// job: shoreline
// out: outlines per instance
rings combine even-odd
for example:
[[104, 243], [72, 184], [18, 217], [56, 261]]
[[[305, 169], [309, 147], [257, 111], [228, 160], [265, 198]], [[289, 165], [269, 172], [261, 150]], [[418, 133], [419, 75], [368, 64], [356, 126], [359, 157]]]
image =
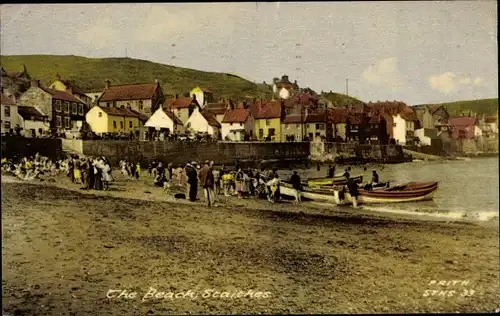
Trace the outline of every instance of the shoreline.
[[[147, 187], [143, 181], [118, 182], [113, 184], [111, 191], [85, 192], [64, 178], [56, 185], [51, 182], [30, 183], [19, 181], [8, 183], [2, 175], [3, 266], [4, 308], [8, 314], [50, 315], [63, 313], [92, 314], [98, 308], [101, 314], [117, 315], [176, 314], [264, 313], [268, 314], [299, 313], [476, 312], [493, 310], [499, 288], [498, 279], [492, 277], [498, 273], [498, 227], [458, 221], [429, 221], [368, 214], [347, 208], [332, 209], [321, 205], [294, 205], [290, 203], [260, 203], [250, 199], [220, 198], [219, 206], [208, 208], [201, 202], [171, 201], [160, 195], [161, 188]], [[272, 293], [267, 299], [205, 299], [183, 300], [158, 299], [142, 302], [141, 298], [150, 287], [167, 292], [193, 291], [200, 294], [207, 289], [232, 292], [252, 290]], [[466, 280], [477, 294], [470, 297], [426, 297], [425, 291], [447, 289], [433, 284], [432, 280]], [[139, 299], [122, 300], [105, 298], [109, 288], [138, 292]], [[463, 292], [464, 286], [448, 288]]]

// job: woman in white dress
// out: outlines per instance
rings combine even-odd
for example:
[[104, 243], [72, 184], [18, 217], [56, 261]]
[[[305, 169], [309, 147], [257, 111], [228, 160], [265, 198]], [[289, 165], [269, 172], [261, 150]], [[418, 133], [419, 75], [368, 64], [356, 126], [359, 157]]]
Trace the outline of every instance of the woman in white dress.
[[109, 188], [109, 182], [113, 180], [112, 179], [110, 172], [111, 172], [111, 168], [108, 162], [101, 162], [102, 178], [103, 184], [103, 188], [104, 190], [108, 190]]

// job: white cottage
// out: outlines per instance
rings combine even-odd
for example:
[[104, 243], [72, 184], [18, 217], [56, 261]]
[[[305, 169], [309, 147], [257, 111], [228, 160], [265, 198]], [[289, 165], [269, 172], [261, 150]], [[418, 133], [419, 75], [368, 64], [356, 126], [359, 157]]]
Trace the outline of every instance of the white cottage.
[[42, 113], [40, 109], [34, 106], [18, 106], [19, 124], [22, 129], [22, 134], [26, 137], [38, 137], [50, 134], [50, 124], [48, 120], [48, 116]]
[[153, 114], [144, 125], [146, 127], [153, 128], [156, 130], [169, 130], [169, 134], [175, 134], [184, 133], [185, 131], [184, 127], [181, 120], [172, 112], [164, 109], [160, 108], [153, 113]]
[[14, 99], [3, 94], [3, 90], [2, 88], [1, 101], [1, 132], [2, 134], [10, 132], [10, 130], [14, 130], [19, 125], [18, 118], [18, 108], [17, 104]]
[[228, 111], [225, 115], [221, 125], [221, 133], [222, 139], [226, 140], [226, 136], [229, 140], [236, 141], [241, 141], [245, 140], [246, 135], [250, 140], [253, 136], [254, 128], [254, 120], [249, 110], [240, 107], [233, 110]]
[[202, 110], [201, 112], [197, 106], [187, 121], [185, 125], [186, 129], [196, 132], [207, 133], [213, 137], [213, 138], [218, 139], [220, 134], [221, 125], [213, 114], [208, 111]]

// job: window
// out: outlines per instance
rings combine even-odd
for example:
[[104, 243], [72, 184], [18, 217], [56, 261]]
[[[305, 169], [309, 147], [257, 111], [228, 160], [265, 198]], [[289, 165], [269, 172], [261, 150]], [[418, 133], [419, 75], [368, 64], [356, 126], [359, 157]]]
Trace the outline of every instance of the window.
[[117, 128], [117, 124], [116, 121], [113, 121], [113, 128], [117, 129], [115, 128]]
[[131, 107], [130, 103], [127, 103], [126, 108], [130, 110], [131, 108]]
[[266, 126], [270, 126], [271, 124], [271, 120], [267, 119], [266, 122]]
[[7, 122], [4, 122], [4, 125], [5, 129], [10, 129], [11, 127], [11, 125], [9, 121], [5, 121]]
[[38, 130], [39, 135], [43, 134], [43, 130], [44, 129], [40, 128]]
[[139, 110], [142, 111], [143, 109], [143, 101], [139, 101]]
[[58, 128], [62, 127], [62, 121], [61, 116], [56, 116], [56, 127], [60, 127]]
[[131, 120], [130, 122], [129, 120], [129, 128], [132, 128], [132, 124], [133, 125]]
[[79, 106], [79, 114], [82, 115], [84, 114], [84, 106], [85, 105], [81, 104]]
[[111, 105], [111, 103], [107, 102], [106, 105], [108, 107], [112, 106]]
[[102, 117], [102, 112], [99, 112], [98, 115], [98, 117]]
[[70, 128], [70, 121], [69, 117], [65, 117], [64, 120], [65, 124], [65, 128]]
[[234, 125], [232, 124], [234, 123], [230, 123], [230, 126]]
[[288, 129], [286, 130], [290, 129], [290, 124], [285, 124], [285, 129]]
[[243, 125], [243, 123], [240, 123], [239, 126], [242, 127]]
[[10, 117], [10, 106], [5, 106], [4, 111], [5, 118], [6, 117]]
[[295, 127], [298, 128], [300, 127], [300, 124], [295, 124]]
[[120, 128], [123, 129], [124, 128], [124, 124], [123, 121], [120, 121]]
[[69, 103], [70, 102], [66, 101], [64, 103], [64, 111], [65, 113], [69, 113]]
[[77, 112], [78, 108], [76, 103], [72, 103], [72, 114], [77, 114]]
[[325, 129], [325, 124], [316, 124], [316, 129], [322, 130]]
[[396, 123], [393, 123], [393, 127], [396, 127]]
[[61, 102], [60, 100], [56, 100], [55, 102], [56, 106], [56, 112], [61, 112]]

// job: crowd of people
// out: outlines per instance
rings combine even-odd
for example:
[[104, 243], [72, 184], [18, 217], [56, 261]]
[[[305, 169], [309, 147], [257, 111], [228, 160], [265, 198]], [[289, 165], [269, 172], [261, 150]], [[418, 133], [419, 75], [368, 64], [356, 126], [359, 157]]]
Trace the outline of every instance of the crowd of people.
[[[215, 204], [216, 197], [220, 194], [242, 198], [254, 196], [272, 201], [280, 198], [280, 178], [276, 169], [244, 169], [238, 166], [234, 170], [230, 170], [223, 165], [218, 169], [214, 169], [214, 161], [206, 161], [202, 164], [192, 161], [174, 168], [172, 163], [165, 164], [160, 161], [154, 161], [147, 166], [149, 176], [154, 186], [162, 187], [165, 192], [170, 193], [172, 187], [185, 188], [185, 193], [175, 194], [179, 198], [184, 198], [193, 202], [198, 200], [198, 190], [202, 188], [206, 203], [209, 207]], [[81, 157], [74, 155], [70, 156], [66, 159], [55, 161], [37, 154], [33, 157], [24, 157], [17, 162], [7, 158], [2, 158], [2, 169], [12, 173], [21, 180], [44, 179], [44, 175], [54, 177], [62, 173], [68, 177], [72, 183], [80, 184], [82, 189], [91, 190], [108, 190], [110, 182], [114, 181], [111, 165], [105, 157]], [[139, 162], [133, 163], [122, 159], [119, 163], [120, 171], [125, 180], [139, 180], [142, 175], [142, 168]], [[347, 167], [342, 175], [348, 179], [346, 187], [353, 199], [353, 206], [357, 208], [357, 200], [359, 185], [350, 175], [351, 168]], [[302, 181], [295, 170], [289, 182], [296, 192], [296, 201], [301, 202]], [[378, 173], [373, 169], [371, 183], [363, 188], [368, 190], [381, 185], [388, 185], [388, 183], [380, 183]], [[331, 178], [335, 177], [335, 166], [329, 165], [326, 177]]]

